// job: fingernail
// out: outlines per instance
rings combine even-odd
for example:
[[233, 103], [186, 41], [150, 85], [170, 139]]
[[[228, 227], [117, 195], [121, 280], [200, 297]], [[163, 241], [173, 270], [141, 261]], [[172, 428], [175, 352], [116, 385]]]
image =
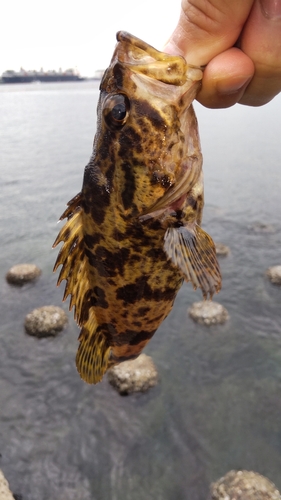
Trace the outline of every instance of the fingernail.
[[261, 8], [263, 13], [266, 18], [273, 20], [281, 19], [281, 0], [260, 0]]
[[183, 56], [183, 52], [179, 49], [173, 41], [169, 40], [165, 43], [165, 44], [163, 48], [163, 52], [167, 53], [171, 55], [179, 55]]

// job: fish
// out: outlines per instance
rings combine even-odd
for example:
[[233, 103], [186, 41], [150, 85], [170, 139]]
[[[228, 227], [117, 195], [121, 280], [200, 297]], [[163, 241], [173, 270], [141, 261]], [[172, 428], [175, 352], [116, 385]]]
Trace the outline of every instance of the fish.
[[62, 264], [57, 284], [66, 279], [63, 301], [70, 295], [70, 311], [74, 306], [74, 317], [80, 328], [79, 343], [76, 358], [77, 369], [82, 379], [90, 384], [99, 382], [110, 367], [138, 356], [171, 310], [176, 296], [184, 281], [191, 282], [194, 289], [200, 288], [205, 299], [209, 299], [221, 289], [221, 275], [213, 240], [201, 227], [202, 213], [204, 204], [202, 158], [197, 121], [192, 103], [201, 85], [202, 69], [188, 64], [182, 56], [175, 56], [159, 51], [138, 38], [124, 31], [118, 31], [117, 42], [111, 61], [101, 80], [97, 112], [97, 129], [89, 162], [85, 168], [82, 189], [68, 204], [60, 220], [67, 219], [52, 246], [63, 243], [56, 260], [54, 271]]

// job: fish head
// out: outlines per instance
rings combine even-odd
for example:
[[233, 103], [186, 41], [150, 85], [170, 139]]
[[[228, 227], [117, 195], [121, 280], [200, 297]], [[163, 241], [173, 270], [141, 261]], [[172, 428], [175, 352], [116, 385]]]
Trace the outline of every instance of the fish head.
[[[98, 131], [95, 138], [94, 149], [97, 153], [107, 151], [107, 158], [104, 164], [107, 170], [110, 161], [112, 179], [111, 186], [122, 209], [135, 215], [141, 216], [149, 212], [165, 206], [186, 194], [195, 178], [199, 177], [202, 162], [196, 117], [191, 104], [200, 86], [202, 75], [202, 69], [187, 64], [182, 56], [173, 56], [157, 50], [141, 40], [121, 30], [117, 35], [117, 44], [109, 67], [105, 72], [100, 85], [100, 96], [98, 108]], [[103, 165], [99, 162], [101, 170]]]

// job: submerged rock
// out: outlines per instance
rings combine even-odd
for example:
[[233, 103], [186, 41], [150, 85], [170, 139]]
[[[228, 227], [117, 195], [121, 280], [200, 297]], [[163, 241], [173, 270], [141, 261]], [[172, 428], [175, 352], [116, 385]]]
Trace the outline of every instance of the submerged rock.
[[6, 279], [10, 284], [21, 285], [34, 280], [41, 274], [41, 270], [35, 265], [33, 264], [29, 264], [23, 263], [25, 264], [19, 264], [12, 267], [11, 267], [6, 276]]
[[215, 243], [216, 254], [219, 256], [226, 256], [228, 255], [230, 251], [229, 247], [221, 243], [217, 242], [218, 243]]
[[0, 471], [0, 500], [14, 500], [14, 497], [11, 491], [10, 491], [8, 482], [5, 478], [1, 470]]
[[266, 273], [270, 280], [273, 284], [281, 285], [281, 265], [275, 265], [277, 266], [273, 266], [267, 269]]
[[109, 369], [108, 374], [108, 378], [111, 385], [118, 390], [120, 394], [125, 395], [135, 392], [144, 392], [158, 383], [158, 376], [156, 368], [151, 358], [145, 354], [140, 354], [139, 357], [134, 360], [125, 361]]
[[189, 315], [194, 321], [204, 325], [208, 325], [221, 324], [225, 322], [229, 319], [229, 315], [226, 309], [219, 303], [208, 300], [194, 303], [188, 310]]
[[273, 233], [275, 232], [275, 228], [270, 224], [263, 223], [259, 222], [256, 222], [251, 225], [247, 227], [252, 231], [256, 233]]
[[255, 472], [247, 471], [236, 471], [232, 470], [216, 482], [211, 485], [210, 494], [208, 500], [281, 500], [280, 494], [275, 485], [267, 478]]
[[27, 333], [31, 335], [39, 337], [54, 336], [63, 329], [66, 324], [68, 320], [67, 316], [63, 309], [59, 307], [50, 305], [52, 306], [45, 306], [35, 309], [26, 316], [25, 321], [25, 328]]

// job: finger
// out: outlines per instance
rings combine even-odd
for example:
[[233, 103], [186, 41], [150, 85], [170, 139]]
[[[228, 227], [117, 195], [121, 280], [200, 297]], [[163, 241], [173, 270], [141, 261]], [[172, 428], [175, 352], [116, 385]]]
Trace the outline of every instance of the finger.
[[255, 75], [240, 101], [243, 104], [254, 106], [259, 106], [268, 102], [281, 91], [281, 0], [257, 0], [254, 5], [240, 40], [241, 49], [252, 59], [255, 65]]
[[218, 54], [226, 50], [234, 45], [238, 38], [249, 14], [254, 0], [182, 0], [180, 19], [176, 28], [165, 47], [165, 51], [172, 54], [178, 54], [183, 55], [189, 64], [200, 65], [205, 65]]
[[237, 103], [242, 97], [246, 88], [254, 74], [254, 65], [251, 60], [239, 48], [231, 48], [212, 59], [205, 69], [203, 74], [202, 87], [196, 99], [203, 105], [210, 108], [224, 108], [229, 107]]

